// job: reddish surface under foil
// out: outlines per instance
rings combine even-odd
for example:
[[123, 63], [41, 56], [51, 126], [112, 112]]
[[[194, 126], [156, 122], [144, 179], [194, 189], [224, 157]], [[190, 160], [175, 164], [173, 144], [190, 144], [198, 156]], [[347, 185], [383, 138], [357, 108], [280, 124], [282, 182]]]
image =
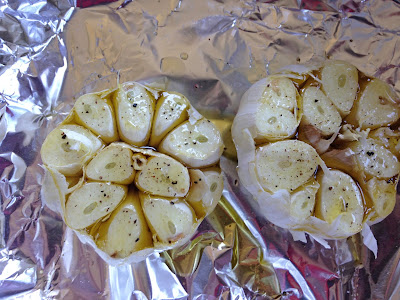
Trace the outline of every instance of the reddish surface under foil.
[[109, 3], [119, 1], [117, 0], [77, 0], [77, 7], [84, 8], [96, 5], [101, 4]]

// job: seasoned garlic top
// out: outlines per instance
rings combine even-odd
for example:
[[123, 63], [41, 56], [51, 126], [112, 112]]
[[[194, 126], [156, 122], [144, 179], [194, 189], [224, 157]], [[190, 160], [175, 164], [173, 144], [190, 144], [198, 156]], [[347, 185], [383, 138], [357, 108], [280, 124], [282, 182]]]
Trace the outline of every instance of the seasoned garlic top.
[[380, 221], [393, 211], [396, 200], [396, 189], [400, 171], [399, 130], [400, 98], [386, 82], [364, 75], [348, 62], [332, 60], [301, 74], [291, 71], [270, 76], [257, 82], [244, 94], [232, 128], [232, 134], [238, 153], [238, 171], [241, 182], [252, 194], [259, 204], [262, 212], [269, 220], [277, 225], [294, 231], [311, 233], [316, 237], [329, 239], [344, 238], [361, 231], [365, 223], [372, 224]]
[[101, 256], [109, 262], [114, 258], [134, 261], [142, 259], [154, 250], [162, 250], [173, 247], [189, 239], [203, 218], [213, 210], [221, 197], [223, 186], [223, 178], [218, 163], [224, 147], [220, 133], [214, 124], [199, 114], [182, 94], [153, 89], [134, 82], [121, 84], [117, 89], [84, 95], [77, 99], [69, 116], [48, 135], [41, 148], [41, 157], [46, 168], [45, 195], [54, 195], [53, 190], [60, 195], [57, 204], [66, 224], [75, 231], [81, 239], [93, 245]]

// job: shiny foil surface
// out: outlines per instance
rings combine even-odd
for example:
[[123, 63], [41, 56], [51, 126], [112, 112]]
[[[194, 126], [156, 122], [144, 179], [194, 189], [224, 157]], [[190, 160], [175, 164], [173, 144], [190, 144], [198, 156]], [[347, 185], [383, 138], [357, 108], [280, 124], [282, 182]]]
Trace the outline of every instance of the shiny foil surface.
[[[77, 8], [73, 0], [2, 0], [0, 4], [0, 184], [1, 198], [0, 221], [0, 299], [362, 299], [400, 299], [400, 202], [389, 217], [371, 228], [378, 242], [377, 259], [362, 243], [360, 234], [342, 241], [330, 241], [328, 249], [311, 239], [306, 243], [294, 241], [289, 232], [273, 225], [258, 214], [256, 205], [237, 179], [235, 155], [229, 132], [229, 126], [238, 107], [241, 96], [252, 83], [288, 64], [306, 63], [314, 59], [329, 58], [346, 60], [365, 73], [383, 79], [400, 91], [400, 5], [398, 1], [314, 1], [164, 0], [119, 1], [91, 6], [97, 1], [77, 1], [88, 8]], [[183, 93], [202, 114], [223, 124], [226, 150], [220, 164], [226, 177], [222, 200], [213, 213], [202, 223], [189, 243], [171, 251], [153, 254], [142, 263], [108, 267], [90, 246], [82, 244], [71, 230], [67, 228], [58, 215], [42, 204], [40, 191], [44, 173], [39, 152], [46, 135], [66, 116], [78, 95], [113, 87], [124, 81], [136, 81]]]

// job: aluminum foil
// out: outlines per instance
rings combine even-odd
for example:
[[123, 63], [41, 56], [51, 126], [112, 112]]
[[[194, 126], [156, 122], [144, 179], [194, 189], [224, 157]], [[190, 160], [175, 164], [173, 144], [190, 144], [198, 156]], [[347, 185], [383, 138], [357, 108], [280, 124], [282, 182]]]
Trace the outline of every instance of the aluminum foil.
[[[384, 79], [400, 91], [400, 5], [398, 1], [309, 1], [169, 0], [120, 1], [82, 9], [76, 8], [73, 0], [21, 1], [3, 0], [0, 4], [0, 178], [1, 199], [0, 222], [0, 298], [61, 299], [400, 299], [400, 203], [396, 205], [394, 212], [382, 222], [372, 227], [379, 249], [377, 259], [363, 246], [359, 235], [342, 241], [331, 241], [328, 249], [309, 239], [307, 243], [295, 242], [287, 231], [272, 225], [259, 215], [250, 196], [238, 181], [234, 153], [229, 137], [229, 125], [238, 107], [241, 95], [255, 81], [286, 65], [326, 57], [349, 61], [363, 72]], [[172, 251], [154, 254], [141, 263], [116, 267], [107, 266], [89, 246], [83, 245], [63, 223], [59, 215], [42, 205], [40, 191], [43, 174], [39, 152], [45, 137], [66, 115], [72, 106], [75, 98], [84, 93], [109, 88], [127, 80], [135, 80], [181, 92], [208, 118], [225, 120], [227, 150], [220, 163], [225, 175], [225, 188], [221, 202], [215, 211], [202, 224], [190, 243]]]

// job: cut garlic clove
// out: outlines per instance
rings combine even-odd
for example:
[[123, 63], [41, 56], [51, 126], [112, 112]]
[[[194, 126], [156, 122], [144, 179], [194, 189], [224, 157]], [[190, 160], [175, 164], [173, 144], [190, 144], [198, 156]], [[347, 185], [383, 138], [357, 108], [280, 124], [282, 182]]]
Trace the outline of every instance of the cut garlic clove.
[[266, 139], [272, 141], [290, 137], [294, 135], [299, 124], [300, 119], [300, 115], [298, 107], [298, 101], [299, 95], [292, 81], [286, 77], [278, 76], [270, 76], [254, 84], [244, 96], [244, 101], [251, 97], [257, 100], [257, 108], [255, 118], [255, 122], [257, 134], [256, 140]]
[[394, 154], [398, 157], [400, 154], [400, 132], [397, 128], [397, 130], [393, 130], [389, 127], [382, 127], [370, 132], [369, 136], [377, 140]]
[[202, 170], [194, 169], [190, 169], [189, 172], [191, 180], [191, 186], [188, 194], [185, 199], [191, 207], [195, 210], [196, 214], [199, 218], [204, 217], [214, 210], [215, 207], [218, 203], [221, 198], [223, 189], [223, 178], [222, 174], [220, 170], [216, 168], [210, 168]]
[[165, 155], [161, 155], [149, 158], [146, 162], [137, 173], [135, 180], [136, 185], [140, 190], [153, 195], [169, 197], [184, 197], [188, 192], [190, 184], [190, 179], [188, 169], [178, 161]]
[[175, 198], [166, 198], [140, 193], [139, 194], [144, 214], [147, 220], [149, 226], [155, 238], [155, 240], [163, 243], [167, 243], [171, 244], [192, 234], [196, 220], [195, 214], [193, 210], [185, 201]]
[[109, 143], [115, 141], [119, 139], [117, 129], [116, 123], [114, 115], [114, 110], [111, 101], [107, 98], [103, 98], [96, 94], [87, 94], [78, 98], [75, 104], [73, 109], [75, 113], [75, 119], [78, 124], [86, 127], [96, 134], [100, 136], [104, 142]]
[[154, 112], [155, 101], [152, 95], [147, 90], [145, 87], [137, 83], [126, 83], [121, 85], [114, 95], [114, 104], [119, 134], [121, 139], [126, 142], [136, 146], [142, 146], [146, 145], [149, 139]]
[[364, 216], [364, 207], [362, 194], [356, 182], [350, 176], [343, 172], [336, 170], [330, 170], [328, 175], [320, 171], [317, 175], [317, 179], [320, 184], [320, 189], [318, 190], [315, 211], [315, 216], [331, 224], [340, 216], [340, 222], [337, 230], [337, 234], [347, 236], [355, 234], [361, 230]]
[[400, 172], [400, 164], [396, 156], [392, 153], [375, 139], [371, 138], [366, 139], [362, 138], [359, 142], [355, 142], [351, 148], [355, 153], [355, 155], [359, 164], [366, 174], [370, 176], [374, 176], [378, 178], [384, 178], [388, 179], [398, 175]]
[[224, 156], [233, 160], [237, 160], [237, 155], [235, 145], [232, 138], [232, 131], [231, 133], [232, 124], [233, 120], [232, 119], [227, 117], [228, 118], [220, 119], [210, 119], [210, 120], [217, 128], [221, 134], [223, 142], [224, 146], [225, 145], [223, 154]]
[[285, 140], [259, 147], [256, 151], [256, 155], [255, 162], [257, 175], [260, 183], [265, 190], [271, 192], [275, 192], [282, 189], [292, 192], [293, 191], [309, 180], [316, 170], [318, 165], [318, 155], [314, 148], [303, 142], [295, 140]]
[[299, 124], [296, 116], [292, 112], [282, 108], [266, 104], [260, 104], [260, 105], [256, 113], [256, 120], [257, 132], [258, 134], [256, 139], [259, 140], [263, 139], [273, 141], [281, 138], [283, 139], [292, 136], [295, 132]]
[[302, 221], [314, 214], [314, 209], [316, 197], [317, 192], [320, 186], [318, 182], [317, 182], [313, 179], [303, 185], [292, 193], [290, 200], [290, 215], [298, 220]]
[[361, 129], [365, 129], [369, 128], [374, 129], [383, 126], [387, 126], [396, 122], [400, 117], [399, 112], [400, 114], [399, 100], [392, 88], [386, 83], [378, 79], [372, 79], [365, 87], [358, 101], [354, 116], [356, 125], [361, 127]]
[[116, 207], [125, 197], [127, 193], [127, 186], [105, 183], [95, 182], [91, 182], [83, 185], [70, 194], [66, 204], [65, 216], [65, 220], [69, 227], [76, 230], [85, 228], [93, 224], [100, 219], [111, 213]]
[[189, 121], [185, 122], [170, 132], [160, 144], [160, 151], [172, 156], [189, 166], [195, 168], [209, 166], [217, 163], [223, 151], [224, 146], [222, 140], [221, 134], [213, 123], [203, 118], [192, 124]]
[[197, 211], [193, 204], [193, 203], [197, 203], [200, 202], [207, 193], [207, 187], [208, 187], [205, 175], [204, 174], [201, 170], [197, 169], [189, 169], [190, 181], [190, 188], [188, 193], [186, 197], [186, 200], [195, 210], [197, 214]]
[[133, 182], [135, 175], [135, 171], [133, 167], [132, 155], [132, 151], [130, 149], [119, 146], [110, 145], [104, 149], [100, 152], [91, 160], [86, 169], [86, 175], [88, 179], [99, 181], [106, 181], [113, 182], [119, 184], [129, 184]]
[[303, 121], [305, 124], [309, 124], [315, 127], [320, 131], [323, 136], [330, 136], [335, 133], [339, 131], [341, 125], [342, 119], [338, 111], [334, 105], [318, 87], [310, 86], [304, 90], [302, 94], [303, 102]]
[[151, 233], [149, 229], [142, 211], [137, 191], [131, 188], [126, 198], [112, 213], [110, 217], [106, 222], [102, 222], [97, 228], [97, 231], [94, 235], [97, 246], [113, 258], [123, 258], [128, 256], [133, 253], [153, 246]]
[[398, 181], [397, 178], [394, 180], [378, 180], [377, 178], [373, 178], [367, 182], [366, 186], [369, 197], [371, 199], [373, 207], [373, 211], [369, 218], [370, 222], [375, 223], [379, 222], [390, 214], [393, 210], [396, 203], [396, 189]]
[[327, 61], [321, 71], [321, 78], [323, 90], [339, 111], [343, 117], [348, 114], [353, 106], [358, 88], [358, 70], [352, 65], [343, 61]]
[[[221, 197], [224, 185], [223, 175], [220, 169], [218, 168], [206, 168], [208, 169], [203, 169], [203, 172], [206, 177], [207, 184], [209, 188], [210, 189], [208, 189], [211, 195], [211, 201], [207, 201], [203, 200], [203, 203], [212, 207], [215, 207], [215, 203], [219, 201]], [[210, 212], [214, 209], [212, 208], [211, 210], [208, 208]]]
[[163, 92], [161, 96], [157, 101], [150, 140], [149, 143], [150, 146], [157, 147], [158, 145], [168, 132], [183, 122], [188, 119], [188, 115], [187, 111], [190, 106], [189, 102], [184, 96], [177, 93]]
[[297, 107], [297, 91], [292, 81], [284, 76], [269, 76], [264, 84], [264, 89], [261, 98], [257, 101], [264, 103], [285, 109], [293, 112]]
[[80, 174], [83, 166], [91, 157], [95, 153], [103, 146], [103, 142], [88, 130], [81, 126], [75, 125], [60, 125], [49, 134], [42, 145], [41, 152], [41, 156], [44, 164], [57, 170], [61, 173], [67, 176], [76, 176]]

